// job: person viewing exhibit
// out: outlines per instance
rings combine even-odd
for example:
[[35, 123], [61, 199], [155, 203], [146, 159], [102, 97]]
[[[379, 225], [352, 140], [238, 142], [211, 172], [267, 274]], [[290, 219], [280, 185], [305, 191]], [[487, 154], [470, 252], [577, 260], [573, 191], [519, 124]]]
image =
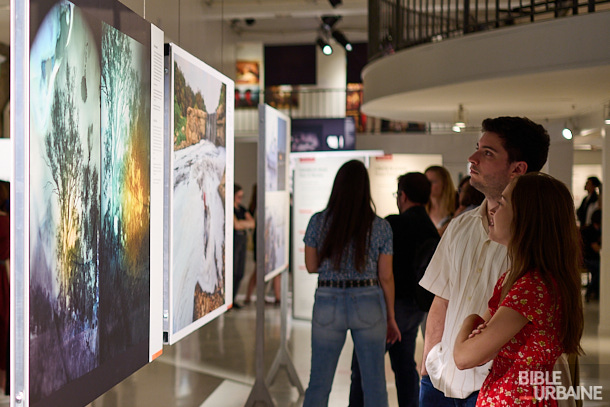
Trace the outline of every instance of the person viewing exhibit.
[[456, 217], [461, 214], [468, 211], [476, 208], [484, 201], [485, 197], [484, 195], [470, 184], [471, 176], [467, 176], [463, 178], [458, 187], [458, 207], [455, 212], [454, 217]]
[[457, 369], [453, 356], [453, 348], [460, 325], [469, 314], [483, 314], [487, 308], [487, 302], [500, 275], [508, 269], [506, 247], [490, 240], [488, 234], [491, 217], [490, 209], [495, 208], [504, 189], [514, 177], [530, 172], [539, 171], [546, 162], [550, 141], [547, 131], [541, 126], [526, 118], [514, 117], [499, 117], [482, 121], [482, 135], [477, 144], [475, 152], [468, 158], [470, 165], [471, 185], [484, 194], [486, 199], [479, 208], [462, 214], [450, 223], [419, 285], [436, 294], [428, 315], [421, 370], [420, 407], [454, 406], [456, 402], [466, 406], [474, 406], [480, 389], [489, 371], [487, 364], [465, 371]]
[[[400, 407], [418, 407], [419, 375], [416, 368], [415, 355], [417, 332], [425, 314], [420, 308], [417, 300], [418, 278], [417, 271], [419, 267], [426, 268], [421, 263], [422, 259], [430, 259], [440, 238], [435, 226], [430, 219], [425, 209], [425, 205], [429, 200], [431, 184], [423, 173], [413, 172], [398, 176], [398, 188], [395, 194], [399, 214], [385, 217], [392, 227], [393, 239], [393, 269], [395, 285], [395, 318], [401, 333], [401, 340], [387, 346], [392, 368], [394, 372], [398, 402]], [[362, 390], [362, 378], [356, 353], [353, 352], [349, 407], [364, 406]]]
[[[571, 193], [563, 183], [546, 174], [533, 173], [517, 177], [506, 187], [495, 207], [490, 210], [492, 221], [489, 226], [489, 238], [508, 248], [510, 268], [498, 280], [484, 315], [472, 314], [465, 319], [457, 335], [453, 353], [457, 369], [472, 368], [493, 360], [492, 368], [478, 395], [477, 406], [510, 406], [517, 405], [556, 406], [554, 382], [537, 386], [522, 377], [532, 377], [531, 372], [540, 372], [549, 378], [555, 362], [562, 353], [581, 354], [580, 340], [583, 330], [583, 314], [580, 290], [580, 238], [574, 215], [574, 207]], [[553, 387], [552, 393], [545, 393], [548, 387]]]
[[425, 170], [425, 174], [432, 186], [429, 201], [425, 207], [432, 221], [435, 225], [440, 235], [442, 235], [453, 215], [456, 209], [456, 191], [450, 174], [447, 169], [441, 166], [430, 166]]
[[602, 236], [601, 226], [602, 218], [602, 211], [599, 209], [594, 211], [591, 217], [591, 223], [580, 230], [581, 234], [583, 250], [583, 261], [586, 269], [591, 277], [588, 281], [585, 297], [586, 302], [599, 299], [600, 287], [599, 281], [600, 279], [600, 254], [602, 242], [601, 240]]
[[305, 264], [308, 272], [319, 274], [312, 319], [311, 354], [311, 367], [309, 385], [306, 391], [303, 407], [327, 406], [335, 372], [348, 329], [351, 333], [362, 374], [362, 387], [365, 406], [388, 406], [384, 364], [385, 344], [402, 340], [394, 315], [394, 280], [392, 270], [392, 231], [388, 222], [376, 216], [371, 198], [369, 176], [363, 162], [352, 160], [342, 165], [336, 175], [326, 209], [311, 216], [305, 235]]
[[[591, 223], [591, 217], [593, 212], [598, 209], [602, 209], [599, 202], [601, 193], [601, 182], [596, 176], [589, 176], [586, 182], [584, 188], [587, 192], [587, 196], [582, 201], [580, 206], [576, 212], [579, 222], [581, 228], [583, 228]], [[600, 194], [597, 191], [599, 188]]]
[[[251, 297], [256, 287], [257, 281], [256, 277], [257, 275], [257, 267], [256, 263], [257, 259], [257, 244], [256, 227], [255, 227], [252, 234], [253, 252], [254, 268], [248, 282], [244, 304], [251, 304]], [[252, 193], [249, 205], [248, 206], [248, 213], [256, 220], [257, 191], [257, 184], [253, 184]], [[281, 300], [281, 276], [277, 275], [273, 280], [273, 287], [275, 298], [275, 303], [279, 304]]]
[[234, 184], [234, 241], [233, 262], [234, 266], [233, 275], [233, 307], [237, 309], [242, 307], [236, 301], [236, 296], [245, 271], [246, 254], [247, 244], [247, 231], [255, 228], [255, 220], [245, 208], [241, 204], [244, 194], [243, 188], [238, 184]]

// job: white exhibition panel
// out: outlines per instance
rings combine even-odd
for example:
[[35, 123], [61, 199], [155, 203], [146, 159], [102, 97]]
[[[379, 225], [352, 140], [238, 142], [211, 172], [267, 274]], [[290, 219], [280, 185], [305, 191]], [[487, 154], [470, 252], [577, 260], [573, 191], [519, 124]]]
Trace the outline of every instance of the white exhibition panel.
[[317, 274], [309, 274], [306, 269], [304, 258], [304, 244], [303, 240], [307, 226], [312, 215], [324, 209], [328, 202], [336, 173], [343, 164], [353, 159], [362, 161], [367, 165], [369, 157], [384, 154], [380, 151], [343, 151], [341, 152], [324, 152], [292, 153], [291, 158], [293, 169], [293, 230], [292, 234], [293, 306], [293, 314], [295, 318], [310, 320], [314, 302], [314, 296], [318, 278]]
[[[259, 138], [259, 146], [265, 146], [264, 151], [259, 151], [259, 160], [264, 163], [264, 170], [259, 175], [259, 192], [264, 192], [264, 209], [257, 212], [257, 258], [261, 248], [263, 249], [264, 280], [268, 281], [288, 268], [289, 254], [290, 198], [289, 194], [290, 146], [290, 128], [291, 122], [290, 117], [267, 105], [260, 105], [259, 110], [260, 119]], [[264, 236], [261, 240], [261, 230]], [[261, 190], [260, 185], [264, 186]]]
[[[162, 353], [162, 331], [163, 127], [163, 33], [115, 0], [104, 0], [93, 6], [88, 2], [31, 0], [12, 8], [11, 53], [16, 64], [11, 64], [11, 132], [13, 136], [12, 219], [11, 304], [11, 386], [12, 402], [24, 406], [80, 406], [88, 403]], [[111, 17], [116, 14], [126, 17], [120, 21]]]
[[10, 182], [11, 178], [11, 173], [13, 164], [12, 155], [12, 143], [10, 138], [0, 138], [0, 180]]
[[396, 200], [392, 197], [397, 187], [397, 176], [414, 171], [423, 172], [429, 165], [442, 165], [442, 155], [401, 154], [385, 155], [380, 151], [356, 151], [305, 153], [293, 153], [291, 159], [294, 171], [293, 176], [293, 230], [292, 234], [293, 290], [293, 317], [300, 319], [311, 320], [315, 293], [318, 277], [307, 272], [304, 259], [304, 245], [303, 240], [307, 226], [312, 215], [326, 208], [337, 171], [346, 162], [354, 159], [363, 161], [368, 168], [371, 185], [371, 192], [378, 216], [383, 217], [396, 212]]
[[436, 165], [443, 166], [442, 154], [392, 154], [370, 158], [369, 173], [371, 188], [371, 195], [376, 208], [377, 215], [383, 218], [391, 214], [397, 213], [396, 199], [392, 196], [397, 190], [397, 179], [399, 176], [409, 172], [424, 172], [429, 166]]
[[584, 187], [588, 177], [595, 176], [603, 183], [603, 172], [601, 164], [573, 164], [572, 187], [572, 192], [574, 197], [574, 201], [576, 209], [579, 207], [587, 193]]
[[232, 302], [232, 294], [233, 256], [225, 254], [233, 252], [233, 218], [234, 140], [234, 82], [227, 77], [174, 44], [168, 44], [166, 87], [168, 94], [166, 101], [167, 138], [166, 145], [170, 150], [166, 183], [166, 211], [169, 215], [168, 241], [164, 288], [167, 297], [164, 306], [164, 341], [173, 344], [228, 310]]

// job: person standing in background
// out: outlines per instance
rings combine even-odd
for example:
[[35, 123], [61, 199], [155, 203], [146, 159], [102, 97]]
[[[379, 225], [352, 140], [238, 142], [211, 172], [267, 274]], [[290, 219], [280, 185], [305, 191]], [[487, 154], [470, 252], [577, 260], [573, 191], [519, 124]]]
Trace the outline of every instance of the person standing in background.
[[581, 228], [583, 228], [591, 223], [591, 214], [597, 209], [602, 209], [599, 205], [599, 196], [596, 190], [599, 188], [601, 194], [601, 182], [596, 176], [590, 176], [587, 180], [584, 188], [587, 192], [587, 196], [582, 201], [580, 206], [576, 212]]
[[442, 235], [453, 215], [456, 209], [456, 190], [450, 174], [447, 169], [441, 166], [431, 166], [426, 169], [425, 174], [431, 184], [431, 190], [429, 202], [426, 205], [426, 209], [430, 218], [435, 225], [440, 235]]
[[255, 227], [255, 220], [245, 208], [241, 204], [243, 200], [244, 193], [243, 189], [239, 184], [234, 184], [234, 221], [233, 266], [233, 307], [237, 309], [242, 308], [236, 301], [236, 296], [245, 271], [245, 267], [247, 243], [247, 231]]

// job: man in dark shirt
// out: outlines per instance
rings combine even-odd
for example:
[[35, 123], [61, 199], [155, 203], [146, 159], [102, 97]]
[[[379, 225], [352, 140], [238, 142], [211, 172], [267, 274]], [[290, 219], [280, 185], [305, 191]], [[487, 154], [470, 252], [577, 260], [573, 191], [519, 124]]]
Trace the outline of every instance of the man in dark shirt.
[[[425, 205], [429, 199], [431, 186], [425, 174], [412, 172], [403, 175], [398, 178], [397, 204], [400, 214], [387, 216], [393, 231], [393, 268], [395, 284], [395, 317], [401, 332], [402, 340], [388, 347], [392, 368], [395, 374], [398, 402], [401, 407], [418, 406], [419, 390], [419, 378], [414, 357], [418, 328], [424, 317], [424, 313], [418, 306], [416, 299], [416, 292], [418, 281], [416, 270], [420, 265], [420, 249], [424, 243], [433, 240], [436, 244], [439, 239], [438, 232], [425, 210]], [[354, 352], [352, 363], [352, 380], [350, 392], [350, 407], [363, 406], [361, 377], [357, 360]]]

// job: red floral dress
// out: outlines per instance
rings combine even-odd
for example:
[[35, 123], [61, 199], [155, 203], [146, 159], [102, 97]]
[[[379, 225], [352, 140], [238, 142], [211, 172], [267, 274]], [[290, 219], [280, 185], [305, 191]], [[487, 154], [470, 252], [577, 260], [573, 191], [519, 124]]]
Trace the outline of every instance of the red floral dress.
[[[527, 318], [530, 322], [508, 342], [502, 347], [493, 362], [490, 373], [483, 384], [478, 397], [476, 406], [557, 406], [556, 400], [545, 394], [545, 386], [536, 386], [532, 384], [520, 384], [519, 372], [529, 372], [527, 378], [531, 378], [530, 372], [543, 372], [551, 383], [553, 379], [552, 372], [556, 361], [563, 351], [559, 336], [561, 316], [559, 300], [555, 303], [555, 298], [548, 289], [537, 270], [530, 270], [515, 283], [500, 305], [499, 301], [503, 283], [507, 273], [503, 274], [495, 286], [493, 295], [488, 304], [492, 317], [500, 306], [512, 308]], [[522, 383], [526, 382], [522, 373]]]

